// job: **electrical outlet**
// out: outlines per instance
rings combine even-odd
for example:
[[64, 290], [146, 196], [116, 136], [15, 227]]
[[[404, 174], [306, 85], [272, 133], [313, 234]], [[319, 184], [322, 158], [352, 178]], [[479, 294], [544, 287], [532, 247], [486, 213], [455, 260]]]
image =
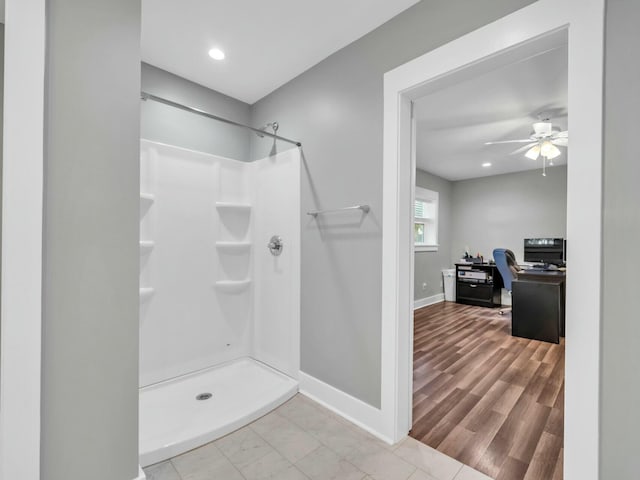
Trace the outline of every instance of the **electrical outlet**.
[[427, 289], [427, 284], [425, 281], [422, 285], [422, 289], [425, 290]]

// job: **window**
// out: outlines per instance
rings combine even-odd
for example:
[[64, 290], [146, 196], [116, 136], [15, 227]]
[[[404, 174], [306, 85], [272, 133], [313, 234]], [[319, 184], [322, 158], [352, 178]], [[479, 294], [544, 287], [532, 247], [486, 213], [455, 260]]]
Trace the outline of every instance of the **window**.
[[438, 192], [433, 191], [420, 187], [416, 187], [415, 193], [414, 214], [414, 242], [416, 251], [438, 251]]

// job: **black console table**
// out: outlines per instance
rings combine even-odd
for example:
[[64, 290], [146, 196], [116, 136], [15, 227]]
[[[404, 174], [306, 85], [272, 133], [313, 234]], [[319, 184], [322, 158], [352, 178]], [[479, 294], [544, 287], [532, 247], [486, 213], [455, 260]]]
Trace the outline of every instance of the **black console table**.
[[495, 264], [477, 263], [473, 264], [461, 263], [456, 265], [456, 302], [459, 303], [493, 308], [501, 306], [501, 290], [503, 286], [502, 278], [498, 272]]

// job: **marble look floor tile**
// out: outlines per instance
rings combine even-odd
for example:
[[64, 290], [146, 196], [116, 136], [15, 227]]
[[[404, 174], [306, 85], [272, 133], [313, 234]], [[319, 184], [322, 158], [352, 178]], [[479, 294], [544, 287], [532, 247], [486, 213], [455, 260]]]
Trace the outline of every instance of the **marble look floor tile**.
[[251, 424], [251, 428], [255, 431], [265, 440], [288, 460], [294, 463], [307, 455], [320, 446], [319, 441], [286, 418], [279, 415], [268, 415]]
[[364, 442], [344, 457], [361, 470], [373, 477], [376, 480], [406, 480], [416, 471], [416, 467], [393, 453], [370, 442]]
[[296, 466], [309, 477], [314, 480], [361, 480], [366, 474], [346, 460], [342, 458], [325, 446], [321, 446], [296, 463]]
[[358, 437], [365, 441], [376, 444], [378, 446], [387, 450], [392, 451], [394, 450], [395, 446], [384, 441], [345, 419], [342, 419], [342, 423], [349, 427], [349, 429], [355, 432]]
[[408, 480], [439, 480], [434, 477], [418, 469], [410, 476]]
[[308, 480], [310, 479], [297, 468], [276, 451], [272, 451], [261, 458], [241, 468], [241, 472], [247, 480]]
[[254, 431], [260, 435], [267, 432], [280, 425], [287, 419], [276, 411], [272, 411], [272, 412], [264, 416], [253, 422], [249, 425]]
[[360, 445], [365, 444], [370, 445], [375, 444], [379, 447], [376, 442], [371, 441], [359, 431], [349, 426], [330, 417], [326, 416], [322, 420], [307, 426], [306, 431], [317, 439], [324, 445], [328, 447], [341, 456], [345, 457], [357, 450]]
[[[303, 413], [311, 416], [311, 419], [298, 419], [305, 423], [301, 428], [308, 428], [318, 429], [318, 424], [326, 423], [326, 418], [333, 420], [340, 424], [347, 426], [350, 430], [355, 431], [358, 437], [376, 443], [381, 447], [390, 450], [396, 449], [397, 445], [391, 445], [386, 443], [358, 426], [342, 416], [334, 412], [302, 394], [298, 393], [293, 399], [294, 401], [290, 406], [294, 411], [293, 416], [297, 413]], [[301, 409], [295, 413], [295, 407], [302, 405]], [[305, 409], [305, 405], [312, 408], [311, 412]]]
[[212, 442], [204, 446], [173, 458], [171, 462], [183, 480], [209, 480], [214, 479], [237, 480], [243, 480], [242, 475], [220, 451], [216, 447]]
[[465, 465], [460, 471], [455, 478], [455, 480], [493, 480], [492, 478], [484, 474]]
[[[363, 429], [349, 420], [336, 413], [317, 404], [316, 405], [319, 410], [330, 418], [348, 427], [355, 432], [361, 438], [378, 444], [379, 446], [388, 450], [394, 450], [397, 445], [388, 444], [382, 440]], [[314, 401], [307, 399], [309, 403]]]
[[438, 480], [453, 480], [458, 473], [462, 469], [462, 464], [454, 459], [408, 436], [394, 451], [394, 454], [404, 459]]
[[245, 466], [259, 459], [272, 452], [273, 448], [261, 437], [249, 427], [244, 427], [214, 442], [221, 452], [236, 466], [241, 469]]
[[332, 419], [330, 422], [326, 422], [321, 428], [313, 432], [321, 442], [333, 450], [341, 456], [345, 457], [357, 451], [362, 445], [373, 445], [373, 443], [368, 442], [367, 439], [349, 427], [339, 423]]
[[147, 480], [182, 480], [180, 476], [170, 461], [166, 461], [161, 463], [156, 464], [143, 469]]
[[280, 415], [290, 420], [303, 429], [308, 430], [317, 428], [330, 418], [324, 409], [315, 407], [307, 400], [303, 400], [301, 395], [297, 395], [274, 411]]
[[484, 475], [410, 437], [392, 447], [302, 395], [297, 395], [282, 406], [249, 425], [214, 442], [176, 457], [170, 461], [151, 466], [145, 469], [148, 480], [393, 480], [492, 480]]

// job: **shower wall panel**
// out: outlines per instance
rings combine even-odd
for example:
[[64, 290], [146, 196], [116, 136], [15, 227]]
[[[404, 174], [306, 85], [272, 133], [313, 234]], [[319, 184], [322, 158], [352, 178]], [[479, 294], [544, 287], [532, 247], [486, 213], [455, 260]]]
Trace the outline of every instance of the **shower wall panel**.
[[[252, 163], [254, 183], [253, 191], [254, 217], [255, 259], [254, 268], [256, 281], [254, 294], [255, 316], [254, 357], [294, 378], [298, 379], [300, 348], [300, 161], [300, 151], [296, 148]], [[284, 247], [280, 256], [273, 256], [266, 247], [273, 235], [281, 235]]]
[[[143, 140], [141, 144], [140, 265], [140, 386], [146, 386], [244, 357], [252, 357], [294, 378], [299, 376], [300, 200], [300, 151], [293, 149], [250, 163]], [[281, 255], [273, 256], [266, 247], [273, 235], [282, 236], [284, 247]]]
[[141, 225], [140, 385], [144, 386], [251, 354], [252, 320], [250, 277], [251, 267], [250, 249], [234, 249], [235, 244], [248, 241], [251, 234], [250, 209], [232, 208], [228, 206], [250, 204], [250, 194], [248, 182], [250, 164], [143, 140], [141, 144]]

